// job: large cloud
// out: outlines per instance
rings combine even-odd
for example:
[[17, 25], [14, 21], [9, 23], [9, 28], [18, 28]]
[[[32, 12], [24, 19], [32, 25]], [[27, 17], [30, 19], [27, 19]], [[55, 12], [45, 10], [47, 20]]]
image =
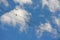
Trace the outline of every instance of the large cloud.
[[60, 9], [60, 1], [58, 0], [42, 0], [42, 4], [43, 8], [45, 5], [48, 6], [50, 11], [53, 12], [54, 12], [58, 9]]
[[[16, 6], [17, 7], [9, 12], [8, 12], [1, 16], [0, 20], [1, 19], [1, 21], [3, 25], [5, 23], [5, 24], [9, 24], [9, 25], [12, 24], [13, 25], [16, 26], [17, 23], [20, 25], [20, 29], [18, 30], [22, 31], [25, 30], [27, 26], [26, 26], [26, 22], [29, 22], [29, 20], [30, 18], [29, 15], [31, 14], [26, 11], [27, 11], [17, 6]], [[26, 26], [26, 27], [25, 27]]]
[[[11, 10], [10, 12], [4, 13], [5, 14], [0, 17], [0, 20], [2, 24], [6, 25], [5, 24], [9, 24], [10, 25], [16, 26], [16, 24], [19, 24], [20, 28], [19, 30], [22, 31], [26, 29], [27, 26], [27, 23], [26, 22], [29, 22], [30, 19], [30, 13], [25, 10], [23, 8], [21, 8], [21, 6], [24, 7], [24, 6], [22, 6], [23, 4], [32, 4], [32, 0], [13, 0], [15, 3], [19, 3], [21, 5], [20, 7], [16, 6], [15, 9]], [[8, 0], [0, 0], [0, 3], [3, 3], [7, 7], [9, 6]], [[26, 26], [26, 27], [25, 27]]]

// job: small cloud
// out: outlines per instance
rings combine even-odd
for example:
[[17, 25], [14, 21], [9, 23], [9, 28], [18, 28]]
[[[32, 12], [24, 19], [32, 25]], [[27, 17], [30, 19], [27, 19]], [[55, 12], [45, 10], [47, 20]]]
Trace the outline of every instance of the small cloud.
[[12, 10], [9, 12], [8, 12], [1, 16], [1, 22], [4, 24], [5, 23], [10, 25], [11, 23], [13, 26], [17, 26], [15, 25], [18, 24], [20, 25], [20, 29], [18, 29], [22, 32], [27, 28], [25, 26], [28, 24], [25, 22], [29, 22], [30, 18], [30, 13], [23, 9], [17, 6], [16, 7], [16, 8]]
[[7, 0], [0, 0], [0, 4], [3, 3], [7, 8], [9, 5], [9, 4]]
[[36, 30], [36, 34], [38, 35], [38, 38], [42, 37], [44, 31], [45, 32], [46, 31], [52, 34], [53, 35], [57, 36], [57, 30], [53, 28], [52, 27], [50, 23], [48, 21], [47, 23], [39, 25], [39, 29]]
[[52, 16], [53, 23], [55, 23], [60, 29], [60, 17]]
[[40, 5], [38, 4], [32, 9], [36, 10]]
[[28, 4], [32, 4], [32, 0], [14, 0], [14, 2], [21, 4], [19, 5]]
[[42, 7], [46, 6], [45, 5], [49, 7], [49, 9], [51, 12], [55, 12], [56, 10], [60, 9], [60, 4], [59, 0], [47, 0], [49, 1], [45, 0], [42, 0]]

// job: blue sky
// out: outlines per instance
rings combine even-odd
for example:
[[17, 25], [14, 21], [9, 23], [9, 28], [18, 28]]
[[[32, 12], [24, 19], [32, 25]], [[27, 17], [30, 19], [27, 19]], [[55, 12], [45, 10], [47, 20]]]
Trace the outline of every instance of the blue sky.
[[59, 0], [55, 0], [51, 1], [53, 0], [47, 0], [49, 1], [45, 0], [7, 0], [3, 1], [5, 0], [0, 0], [0, 40], [60, 40], [60, 6], [59, 2], [60, 2]]

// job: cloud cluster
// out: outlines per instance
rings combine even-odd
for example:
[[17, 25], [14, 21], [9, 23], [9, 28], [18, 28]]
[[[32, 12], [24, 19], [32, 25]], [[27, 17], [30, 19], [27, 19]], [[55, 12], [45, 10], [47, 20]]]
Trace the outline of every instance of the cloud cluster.
[[[28, 27], [27, 22], [29, 22], [30, 18], [30, 16], [31, 14], [24, 9], [18, 6], [16, 6], [15, 9], [11, 10], [11, 11], [6, 13], [0, 17], [0, 20], [2, 24], [6, 23], [4, 24], [9, 24], [10, 26], [10, 24], [14, 26], [17, 26], [15, 25], [19, 24], [19, 29], [22, 33], [25, 29], [26, 31], [27, 25]], [[40, 37], [44, 34], [42, 33], [46, 31], [56, 36], [57, 34], [57, 30], [53, 28], [49, 22], [44, 23], [46, 24], [40, 24], [38, 29], [36, 29], [36, 35], [37, 33], [38, 37]], [[58, 0], [47, 0], [49, 1], [45, 0], [42, 0], [42, 6], [43, 8], [46, 4], [47, 5], [50, 11], [53, 12], [54, 12], [58, 9], [60, 9], [60, 5]], [[16, 3], [19, 3], [20, 5], [27, 4], [32, 4], [32, 0], [12, 0]], [[60, 18], [54, 17], [53, 20], [59, 27], [60, 25]], [[3, 1], [5, 0], [1, 0], [0, 3], [3, 2], [7, 7], [9, 5], [7, 1], [8, 0]], [[36, 7], [33, 8], [36, 9], [40, 6], [38, 4]], [[44, 17], [44, 15], [41, 15], [41, 17]]]
[[51, 12], [55, 12], [56, 10], [60, 9], [60, 1], [58, 0], [42, 0], [42, 7], [46, 6], [44, 5], [48, 6], [48, 7]]
[[[36, 32], [39, 38], [40, 37], [42, 36], [44, 31], [46, 31], [52, 34], [53, 35], [55, 35], [55, 37], [58, 37], [58, 34], [60, 37], [60, 34], [56, 31], [59, 31], [60, 27], [60, 13], [56, 12], [60, 10], [60, 1], [58, 0], [42, 0], [42, 8], [44, 8], [46, 6], [49, 8], [50, 12], [54, 13], [50, 15], [52, 16], [49, 17], [51, 17], [51, 21], [49, 20], [47, 21], [50, 21], [43, 24], [40, 24], [39, 26], [39, 30], [38, 28]], [[57, 27], [55, 28], [54, 29], [52, 25], [54, 24], [55, 26], [54, 27]], [[53, 24], [48, 23], [52, 21], [52, 23]]]
[[16, 8], [12, 10], [9, 12], [8, 12], [1, 16], [1, 21], [4, 25], [5, 22], [5, 24], [9, 24], [10, 25], [11, 24], [15, 26], [16, 26], [17, 22], [20, 26], [20, 29], [18, 30], [22, 31], [26, 29], [25, 25], [26, 27], [26, 22], [29, 22], [30, 16], [29, 18], [30, 13], [23, 9], [17, 6], [16, 7]]

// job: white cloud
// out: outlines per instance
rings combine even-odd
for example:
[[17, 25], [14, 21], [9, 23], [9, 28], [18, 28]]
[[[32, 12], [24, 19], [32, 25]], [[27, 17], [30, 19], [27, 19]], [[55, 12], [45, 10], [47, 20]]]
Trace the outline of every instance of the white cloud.
[[14, 2], [16, 2], [22, 5], [25, 4], [32, 4], [32, 0], [14, 0]]
[[20, 27], [20, 29], [19, 29], [21, 32], [25, 30], [26, 29], [25, 25], [26, 27], [26, 22], [29, 22], [30, 16], [29, 18], [30, 13], [29, 13], [25, 10], [21, 8], [18, 7], [18, 6], [13, 10], [12, 10], [9, 12], [8, 12], [1, 16], [1, 22], [4, 23], [11, 25], [9, 24], [11, 24], [15, 26], [16, 26], [17, 23], [19, 23]]
[[42, 0], [42, 7], [46, 6], [44, 5], [48, 6], [50, 11], [53, 12], [54, 12], [58, 9], [60, 9], [60, 1], [58, 0]]
[[44, 31], [46, 31], [56, 36], [55, 37], [57, 36], [57, 30], [53, 28], [52, 27], [50, 23], [48, 21], [47, 23], [39, 25], [39, 29], [36, 30], [36, 33], [38, 36], [39, 39], [43, 34]]
[[0, 4], [3, 3], [7, 8], [9, 5], [9, 4], [7, 0], [0, 0]]

